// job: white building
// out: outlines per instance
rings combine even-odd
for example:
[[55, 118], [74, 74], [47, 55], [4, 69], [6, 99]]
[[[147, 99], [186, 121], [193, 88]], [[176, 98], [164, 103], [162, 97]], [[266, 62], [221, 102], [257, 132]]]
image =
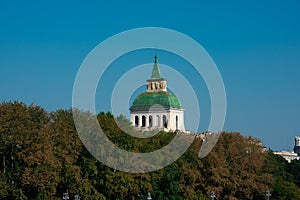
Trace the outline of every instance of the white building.
[[274, 154], [282, 156], [283, 158], [289, 162], [291, 162], [293, 160], [300, 160], [300, 137], [298, 136], [296, 136], [295, 139], [295, 145], [293, 151], [294, 149], [294, 152], [282, 151], [278, 152], [274, 152]]
[[274, 154], [282, 156], [282, 157], [290, 163], [292, 160], [299, 160], [300, 158], [297, 153], [285, 151], [281, 151], [279, 152], [274, 152]]
[[130, 120], [137, 129], [146, 131], [155, 130], [175, 131], [177, 130], [181, 131], [185, 131], [184, 124], [184, 110], [178, 98], [173, 94], [167, 91], [167, 83], [165, 79], [161, 76], [157, 60], [157, 56], [155, 56], [154, 66], [151, 77], [146, 81], [146, 92], [143, 93], [137, 96], [130, 108]]

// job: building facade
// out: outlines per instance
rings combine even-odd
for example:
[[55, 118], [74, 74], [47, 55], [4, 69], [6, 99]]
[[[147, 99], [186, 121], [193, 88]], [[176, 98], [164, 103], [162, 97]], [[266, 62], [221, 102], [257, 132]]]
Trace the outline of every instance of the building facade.
[[130, 108], [130, 120], [135, 127], [140, 130], [145, 131], [155, 130], [176, 131], [185, 131], [184, 124], [184, 110], [178, 98], [173, 94], [167, 91], [167, 81], [161, 76], [157, 60], [157, 56], [155, 56], [155, 59], [151, 77], [146, 81], [146, 92], [143, 93], [137, 96], [133, 102], [132, 106]]

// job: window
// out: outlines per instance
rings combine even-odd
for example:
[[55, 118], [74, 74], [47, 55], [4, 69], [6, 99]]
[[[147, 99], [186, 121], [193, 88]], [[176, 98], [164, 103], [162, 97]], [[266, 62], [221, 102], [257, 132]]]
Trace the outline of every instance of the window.
[[150, 114], [149, 119], [149, 127], [150, 127], [154, 126], [152, 124], [152, 116]]
[[163, 115], [163, 127], [166, 128], [167, 128], [167, 119], [166, 115]]
[[142, 127], [145, 127], [146, 125], [146, 117], [144, 116], [142, 116]]
[[135, 127], [138, 127], [139, 125], [139, 117], [137, 116], [135, 116]]

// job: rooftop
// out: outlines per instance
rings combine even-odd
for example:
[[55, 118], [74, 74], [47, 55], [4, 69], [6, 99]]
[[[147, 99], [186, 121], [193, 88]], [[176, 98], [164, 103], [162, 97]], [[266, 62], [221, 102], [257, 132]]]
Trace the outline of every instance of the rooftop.
[[146, 92], [141, 94], [136, 97], [130, 109], [135, 108], [149, 108], [154, 105], [156, 104], [160, 105], [165, 108], [176, 108], [178, 109], [182, 108], [181, 104], [178, 98], [174, 95], [169, 92], [166, 92], [162, 91], [160, 92]]

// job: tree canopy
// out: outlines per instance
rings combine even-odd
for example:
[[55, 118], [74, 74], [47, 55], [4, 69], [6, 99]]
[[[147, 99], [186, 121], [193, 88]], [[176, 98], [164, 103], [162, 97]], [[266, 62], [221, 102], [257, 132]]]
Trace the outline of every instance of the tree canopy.
[[[132, 174], [118, 171], [108, 167], [96, 160], [83, 145], [78, 135], [73, 121], [72, 110], [58, 110], [54, 112], [47, 112], [42, 108], [33, 104], [28, 106], [23, 103], [15, 101], [0, 103], [0, 154], [1, 158], [0, 199], [62, 199], [63, 192], [68, 191], [72, 200], [77, 193], [82, 199], [146, 199], [149, 191], [153, 199], [169, 200], [174, 199], [209, 199], [210, 192], [214, 191], [218, 199], [266, 199], [265, 190], [270, 190], [272, 194], [272, 199], [300, 199], [300, 161], [286, 162], [283, 158], [263, 149], [261, 142], [257, 138], [243, 136], [239, 133], [222, 132], [218, 142], [208, 156], [202, 159], [197, 158], [203, 140], [198, 136], [185, 154], [172, 164], [160, 170], [149, 173]], [[114, 117], [111, 113], [100, 112], [97, 116], [102, 128], [109, 139], [121, 148], [135, 152], [150, 152], [167, 145], [177, 133], [160, 132], [153, 137], [144, 139], [136, 138], [124, 133], [124, 130], [133, 132], [135, 131], [128, 120], [123, 116]]]

